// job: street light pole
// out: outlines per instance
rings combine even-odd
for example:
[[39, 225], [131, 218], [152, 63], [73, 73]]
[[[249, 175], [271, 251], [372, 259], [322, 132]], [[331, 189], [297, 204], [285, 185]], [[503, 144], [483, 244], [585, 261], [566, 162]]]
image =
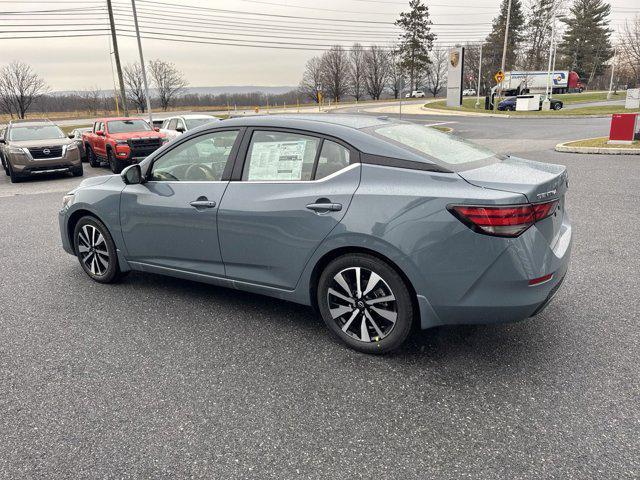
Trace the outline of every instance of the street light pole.
[[117, 73], [119, 82], [121, 101], [125, 118], [128, 116], [128, 111], [127, 107], [125, 90], [122, 71], [118, 47], [116, 31], [114, 18], [112, 4], [112, 0], [107, 0], [108, 13], [109, 17], [115, 60]]
[[482, 57], [483, 43], [480, 43], [479, 62], [478, 74], [477, 89], [477, 98], [475, 106], [475, 108], [478, 108], [480, 103], [480, 87], [481, 83], [482, 65]]
[[149, 123], [152, 128], [153, 126], [153, 119], [150, 100], [146, 70], [141, 42], [140, 32], [139, 27], [135, 2], [135, 0], [131, 0], [134, 21], [137, 39], [140, 61], [142, 75], [144, 84], [146, 101], [149, 118]]
[[[511, 8], [512, 4], [512, 0], [509, 0], [508, 5], [506, 21], [505, 26], [505, 31], [503, 47], [503, 51], [501, 65], [501, 71], [504, 72], [505, 70], [506, 56], [508, 40], [508, 36], [510, 21]], [[502, 90], [503, 80], [499, 83], [498, 92], [498, 99], [500, 99], [502, 95]], [[494, 110], [497, 106], [498, 102], [494, 101]]]

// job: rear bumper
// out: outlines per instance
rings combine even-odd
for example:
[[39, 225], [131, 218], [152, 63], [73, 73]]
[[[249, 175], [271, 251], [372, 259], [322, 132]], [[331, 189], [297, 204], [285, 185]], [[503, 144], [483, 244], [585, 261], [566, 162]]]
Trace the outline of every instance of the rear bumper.
[[[569, 267], [572, 243], [572, 230], [566, 214], [560, 233], [553, 246], [535, 226], [519, 237], [512, 240], [508, 246], [485, 271], [481, 273], [461, 295], [455, 298], [448, 298], [439, 303], [430, 299], [429, 309], [424, 307], [419, 301], [423, 328], [439, 325], [507, 323], [520, 321], [538, 314], [547, 306], [558, 291], [565, 277]], [[551, 280], [535, 285], [529, 285], [529, 281], [553, 273]]]

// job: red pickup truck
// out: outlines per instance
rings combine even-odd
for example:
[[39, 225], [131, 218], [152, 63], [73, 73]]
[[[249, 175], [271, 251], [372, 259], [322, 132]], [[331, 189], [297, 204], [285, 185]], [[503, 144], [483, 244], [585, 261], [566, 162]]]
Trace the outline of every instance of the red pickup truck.
[[120, 173], [127, 165], [141, 161], [168, 141], [167, 137], [150, 126], [145, 120], [138, 118], [103, 118], [95, 121], [91, 131], [83, 133], [82, 138], [88, 160], [93, 167], [97, 167], [103, 162], [107, 162], [114, 173]]

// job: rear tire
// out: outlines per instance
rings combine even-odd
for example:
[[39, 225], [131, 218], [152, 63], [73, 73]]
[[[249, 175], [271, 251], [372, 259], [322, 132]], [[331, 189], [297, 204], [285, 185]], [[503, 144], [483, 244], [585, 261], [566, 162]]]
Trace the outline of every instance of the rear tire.
[[413, 322], [414, 312], [410, 291], [402, 278], [390, 265], [374, 256], [363, 254], [349, 254], [333, 259], [320, 275], [317, 290], [317, 304], [325, 324], [337, 339], [350, 347], [363, 353], [376, 354], [383, 354], [400, 347], [410, 333]]
[[116, 248], [112, 238], [106, 226], [100, 221], [94, 217], [90, 216], [83, 216], [77, 223], [74, 229], [73, 238], [74, 250], [81, 266], [87, 275], [96, 282], [103, 283], [113, 283], [119, 280], [122, 275], [119, 267]]

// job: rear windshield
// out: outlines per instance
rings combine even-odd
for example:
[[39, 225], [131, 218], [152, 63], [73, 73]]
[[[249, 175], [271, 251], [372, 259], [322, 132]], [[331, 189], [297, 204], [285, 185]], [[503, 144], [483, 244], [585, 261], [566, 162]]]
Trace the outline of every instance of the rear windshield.
[[434, 128], [411, 124], [395, 124], [378, 127], [373, 130], [374, 135], [381, 137], [394, 144], [425, 155], [432, 159], [451, 165], [462, 165], [492, 158], [497, 156], [493, 151], [471, 143], [452, 135], [440, 132]]
[[10, 136], [9, 140], [14, 141], [26, 141], [39, 140], [60, 139], [65, 138], [65, 135], [60, 128], [55, 125], [39, 125], [33, 126], [10, 127]]
[[212, 118], [203, 118], [201, 119], [185, 119], [186, 125], [189, 130], [193, 129], [200, 126], [204, 125], [208, 123], [214, 122], [218, 119]]
[[113, 134], [133, 132], [151, 131], [152, 129], [146, 121], [142, 120], [116, 120], [108, 122], [108, 129], [109, 133]]

